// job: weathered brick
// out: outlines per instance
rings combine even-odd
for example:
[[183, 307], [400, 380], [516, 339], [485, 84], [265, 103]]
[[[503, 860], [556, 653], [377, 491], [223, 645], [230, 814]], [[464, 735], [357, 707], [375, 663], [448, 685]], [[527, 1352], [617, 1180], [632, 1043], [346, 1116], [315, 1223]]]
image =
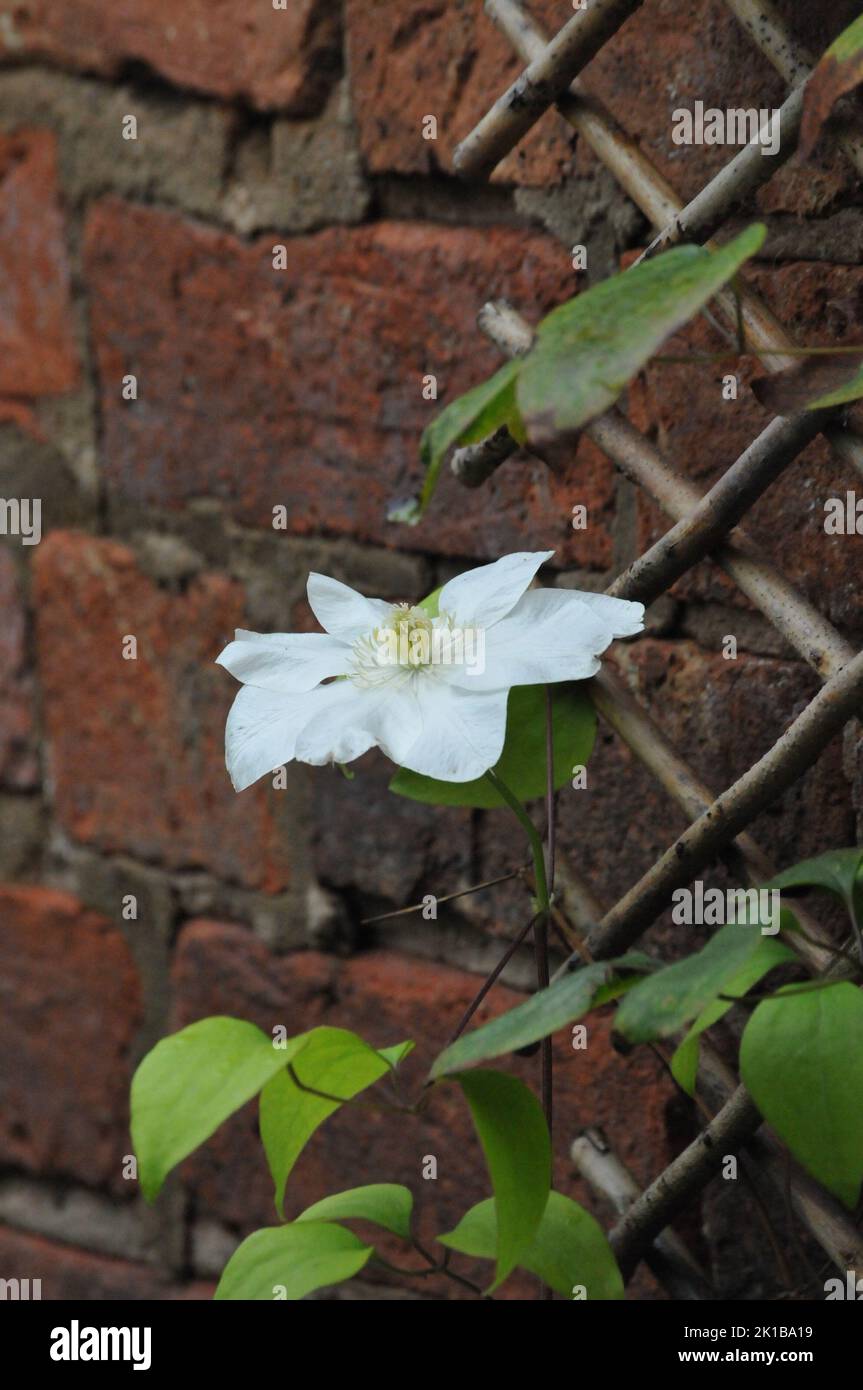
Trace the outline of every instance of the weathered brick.
[[92, 1186], [104, 1183], [129, 1192], [122, 1178], [122, 1156], [130, 1152], [126, 1101], [131, 1077], [131, 1049], [141, 1013], [138, 983], [130, 952], [117, 926], [87, 909], [71, 895], [41, 888], [5, 885], [0, 890], [0, 940], [3, 1007], [0, 1017], [0, 1048], [4, 1057], [0, 1130], [1, 1162], [41, 1174], [72, 1176]]
[[[46, 1301], [152, 1301], [170, 1298], [205, 1299], [212, 1297], [212, 1287], [201, 1282], [182, 1285], [171, 1284], [154, 1268], [144, 1264], [95, 1254], [10, 1228], [0, 1226], [0, 1278], [23, 1280], [41, 1279], [41, 1300]], [[33, 1287], [31, 1282], [29, 1296], [33, 1298]]]
[[[200, 215], [217, 216], [221, 200], [223, 171], [226, 166], [229, 137], [236, 119], [230, 109], [212, 102], [194, 101], [165, 87], [150, 88], [128, 84], [113, 86], [74, 74], [28, 68], [0, 72], [0, 129], [13, 132], [20, 125], [22, 109], [27, 111], [29, 123], [55, 131], [58, 147], [58, 169], [65, 205], [74, 205], [110, 190], [128, 196], [177, 204]], [[135, 139], [124, 138], [124, 117], [133, 114], [137, 122]]]
[[[287, 245], [287, 270], [273, 270], [273, 237], [249, 245], [166, 214], [106, 199], [90, 215], [86, 254], [104, 409], [109, 486], [115, 496], [136, 506], [175, 506], [204, 494], [225, 501], [242, 521], [272, 527], [274, 506], [287, 507], [289, 529], [300, 534], [324, 532], [454, 554], [493, 558], [510, 549], [557, 546], [560, 559], [600, 567], [610, 562], [611, 468], [602, 460], [577, 460], [558, 478], [539, 463], [508, 462], [485, 489], [470, 494], [448, 477], [421, 528], [395, 528], [384, 521], [389, 501], [416, 490], [420, 479], [418, 436], [440, 405], [422, 400], [423, 376], [437, 375], [441, 405], [486, 376], [499, 364], [495, 352], [476, 334], [475, 315], [486, 299], [504, 293], [533, 318], [575, 289], [569, 257], [549, 239], [503, 228], [465, 229], [389, 223], [292, 239]], [[573, 500], [590, 502], [593, 524], [587, 532], [573, 533], [570, 523]], [[121, 400], [120, 381], [127, 371], [138, 375], [138, 401]]]
[[440, 895], [453, 890], [470, 866], [471, 837], [469, 809], [430, 807], [389, 793], [387, 787], [395, 769], [382, 755], [375, 753], [355, 764], [353, 781], [347, 782], [337, 773], [316, 778], [313, 800], [314, 814], [313, 839], [316, 871], [321, 879], [337, 888], [352, 888], [370, 896], [381, 896], [400, 906], [416, 900], [418, 889]]
[[17, 60], [35, 58], [115, 77], [138, 65], [156, 72], [181, 87], [188, 87], [224, 98], [246, 100], [259, 107], [301, 114], [317, 108], [340, 64], [338, 9], [324, 0], [288, 0], [277, 9], [271, 0], [255, 0], [239, 15], [232, 0], [187, 0], [181, 8], [163, 0], [69, 0], [59, 7], [48, 0], [27, 0], [7, 12], [0, 36], [0, 54]]
[[355, 223], [363, 220], [368, 209], [372, 192], [364, 177], [347, 85], [343, 81], [333, 92], [323, 114], [306, 120], [276, 120], [270, 132], [254, 131], [238, 146], [232, 177], [222, 202], [224, 216], [241, 234], [275, 226], [283, 232], [303, 232], [335, 223]]
[[[646, 639], [616, 647], [615, 661], [619, 669], [669, 740], [717, 795], [736, 780], [771, 747], [820, 687], [817, 678], [801, 663], [740, 654], [735, 662], [705, 651], [693, 643]], [[562, 792], [559, 813], [559, 840], [574, 869], [586, 877], [607, 907], [617, 900], [686, 827], [687, 819], [633, 754], [600, 721], [598, 743], [588, 768], [588, 788]], [[850, 787], [842, 772], [841, 740], [836, 739], [807, 773], [751, 826], [753, 834], [781, 867], [854, 839]], [[674, 952], [680, 952], [679, 927], [668, 939]]]
[[[284, 887], [290, 878], [287, 792], [274, 792], [268, 783], [237, 797], [224, 768], [224, 719], [237, 688], [213, 662], [221, 647], [244, 622], [241, 586], [213, 572], [196, 577], [182, 596], [162, 591], [141, 574], [128, 547], [70, 532], [56, 532], [38, 548], [35, 585], [39, 657], [57, 817], [71, 837], [105, 851], [126, 853], [175, 868], [208, 868], [222, 878], [274, 892]], [[137, 660], [123, 659], [123, 638], [129, 634], [137, 639]]]
[[0, 550], [0, 610], [3, 614], [3, 623], [0, 627], [0, 784], [17, 789], [28, 789], [38, 784], [39, 769], [34, 742], [33, 712], [34, 690], [32, 673], [28, 668], [26, 645], [26, 614], [17, 568], [8, 550]]
[[[363, 151], [368, 166], [373, 172], [422, 173], [451, 169], [454, 149], [523, 68], [509, 44], [473, 0], [443, 0], [430, 6], [422, 0], [347, 0], [346, 27], [348, 62]], [[560, 181], [572, 167], [572, 130], [553, 113], [547, 115], [496, 172], [495, 179], [539, 186]], [[551, 0], [541, 0], [534, 10], [551, 27], [560, 27], [560, 6]], [[423, 139], [423, 118], [433, 114], [438, 124], [437, 140]]]
[[[681, 107], [691, 110], [698, 99], [708, 108], [778, 109], [788, 89], [722, 0], [649, 0], [624, 25], [585, 70], [584, 86], [603, 100], [630, 135], [635, 138], [680, 195], [688, 201], [740, 150], [736, 145], [674, 145], [672, 113]], [[821, 148], [806, 167], [794, 163], [777, 172], [760, 196], [765, 211], [821, 212], [841, 191], [853, 188], [856, 179], [850, 164]], [[829, 7], [783, 5], [783, 16], [794, 34], [818, 54], [859, 12], [854, 0], [842, 0]]]
[[69, 298], [69, 273], [56, 180], [56, 149], [54, 136], [47, 130], [21, 130], [10, 136], [0, 136], [0, 364], [0, 395], [19, 397], [61, 393], [72, 388], [78, 375]]
[[[821, 438], [801, 453], [744, 518], [743, 527], [756, 543], [758, 554], [774, 563], [828, 618], [857, 635], [863, 630], [863, 602], [859, 587], [860, 537], [824, 534], [824, 500], [855, 488], [854, 476], [837, 461]], [[705, 488], [713, 484], [772, 418], [751, 393], [749, 382], [764, 371], [748, 357], [738, 365], [733, 354], [719, 362], [651, 363], [630, 393], [631, 419], [651, 435], [675, 465]], [[796, 261], [776, 268], [748, 267], [747, 277], [801, 345], [841, 345], [852, 342], [863, 296], [863, 271], [856, 267]], [[749, 606], [735, 585], [714, 567], [705, 562], [678, 582], [671, 591], [683, 597]], [[669, 352], [717, 352], [717, 335], [700, 319], [675, 338]], [[639, 491], [639, 549], [643, 549], [671, 526], [671, 522]], [[729, 373], [738, 376], [738, 400], [722, 400], [722, 378]]]
[[[280, 1023], [292, 1034], [322, 1024], [350, 1028], [378, 1047], [411, 1037], [417, 1040], [417, 1051], [404, 1063], [402, 1090], [416, 1095], [427, 1068], [479, 987], [479, 979], [447, 967], [376, 950], [342, 962], [311, 952], [275, 959], [243, 929], [199, 920], [183, 928], [175, 961], [176, 1027], [211, 1014], [227, 1014], [252, 1020], [267, 1032]], [[416, 1120], [347, 1106], [320, 1129], [302, 1155], [288, 1185], [286, 1212], [291, 1215], [327, 1193], [370, 1182], [404, 1182], [415, 1193], [420, 1231], [430, 1240], [488, 1192], [488, 1179], [467, 1111], [454, 1086], [440, 1086], [428, 1110]], [[567, 1147], [580, 1126], [601, 1123], [643, 1182], [668, 1162], [663, 1111], [674, 1090], [647, 1049], [622, 1059], [609, 1045], [610, 1019], [606, 1012], [591, 1019], [586, 1050], [572, 1050], [566, 1031], [558, 1039], [556, 1081], [557, 1149], [556, 1186], [581, 1200], [589, 1200], [572, 1179]], [[251, 1106], [226, 1124], [184, 1167], [185, 1176], [201, 1212], [243, 1230], [273, 1222], [272, 1189], [256, 1129], [256, 1108]], [[519, 1002], [523, 995], [498, 987], [477, 1013], [478, 1023]], [[536, 1061], [504, 1059], [500, 1064], [534, 1083]], [[422, 1158], [430, 1153], [438, 1158], [438, 1180], [422, 1181]], [[640, 1123], [634, 1128], [630, 1118], [637, 1108]]]

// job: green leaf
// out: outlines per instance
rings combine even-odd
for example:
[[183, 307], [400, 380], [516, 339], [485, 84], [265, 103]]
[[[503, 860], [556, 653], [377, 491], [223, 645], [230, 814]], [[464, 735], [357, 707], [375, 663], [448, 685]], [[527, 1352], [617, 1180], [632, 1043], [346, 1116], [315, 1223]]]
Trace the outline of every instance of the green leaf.
[[303, 1047], [308, 1034], [292, 1039], [286, 1048], [274, 1048], [273, 1039], [249, 1022], [225, 1017], [213, 1017], [195, 1023], [157, 1043], [141, 1062], [134, 1075], [131, 1091], [131, 1134], [138, 1161], [140, 1186], [147, 1201], [155, 1199], [171, 1169], [214, 1133], [218, 1126], [257, 1094]]
[[495, 1279], [488, 1293], [500, 1286], [513, 1270], [534, 1240], [550, 1192], [551, 1144], [542, 1109], [533, 1093], [517, 1078], [495, 1071], [473, 1070], [456, 1078], [466, 1097], [485, 1156], [492, 1183], [498, 1238]]
[[806, 408], [811, 410], [827, 408], [840, 405], [854, 401], [863, 396], [863, 368], [859, 368], [849, 379], [837, 388], [820, 395], [815, 399], [808, 402]]
[[[519, 686], [509, 691], [504, 750], [494, 770], [522, 802], [542, 796], [546, 790], [546, 711], [544, 686]], [[574, 765], [586, 765], [592, 750], [596, 731], [596, 715], [593, 705], [578, 684], [561, 684], [553, 686], [554, 778], [558, 790], [570, 781]], [[439, 781], [401, 768], [388, 785], [391, 791], [412, 800], [434, 805], [453, 805], [492, 809], [506, 805], [495, 788], [485, 777], [462, 783]]]
[[839, 353], [835, 355], [815, 354], [804, 358], [788, 369], [759, 378], [752, 382], [752, 390], [759, 402], [773, 413], [787, 417], [803, 409], [815, 410], [833, 407], [855, 400], [863, 394], [863, 362], [859, 351], [854, 355]]
[[521, 365], [517, 358], [505, 364], [491, 377], [455, 400], [433, 419], [422, 435], [419, 453], [426, 470], [420, 498], [389, 512], [388, 519], [416, 525], [422, 518], [435, 491], [443, 462], [450, 448], [457, 444], [466, 445], [483, 439], [502, 425], [512, 423], [518, 432], [519, 424], [514, 389], [514, 383]]
[[828, 851], [818, 856], [804, 860], [773, 878], [764, 887], [782, 890], [811, 887], [825, 888], [840, 897], [852, 914], [856, 911], [863, 918], [863, 886], [861, 882], [861, 866], [863, 862], [863, 847], [852, 847], [845, 849]]
[[392, 1067], [396, 1066], [414, 1045], [408, 1042], [377, 1052], [351, 1031], [322, 1026], [308, 1034], [302, 1052], [293, 1059], [295, 1073], [302, 1085], [340, 1099], [325, 1099], [297, 1086], [286, 1069], [275, 1075], [262, 1090], [260, 1101], [260, 1131], [274, 1185], [277, 1212], [282, 1215], [286, 1182], [300, 1153], [312, 1134], [339, 1106], [379, 1079]]
[[694, 1018], [730, 985], [731, 981], [756, 959], [764, 962], [765, 971], [775, 965], [795, 958], [787, 947], [761, 935], [754, 924], [734, 924], [721, 927], [702, 950], [648, 976], [629, 991], [617, 1014], [614, 1030], [635, 1043], [673, 1035]]
[[863, 1172], [863, 993], [847, 981], [819, 989], [793, 993], [794, 985], [758, 1005], [743, 1034], [740, 1056], [742, 1078], [763, 1116], [805, 1168], [851, 1210], [857, 1205]]
[[515, 396], [530, 440], [539, 447], [560, 436], [573, 433], [606, 410], [665, 339], [708, 303], [762, 245], [767, 229], [756, 223], [716, 252], [693, 246], [677, 247], [603, 281], [552, 312], [538, 327], [535, 345], [522, 361]]
[[[623, 1280], [605, 1234], [592, 1216], [568, 1197], [552, 1190], [534, 1240], [518, 1262], [521, 1267], [536, 1275], [561, 1295], [571, 1299], [575, 1286], [584, 1286], [589, 1301], [620, 1300], [624, 1295]], [[453, 1231], [437, 1238], [442, 1244], [465, 1255], [493, 1260], [497, 1258], [497, 1231], [494, 1200], [488, 1198], [468, 1211]]]
[[411, 1235], [410, 1228], [413, 1200], [412, 1193], [403, 1185], [386, 1183], [362, 1186], [331, 1195], [312, 1205], [296, 1218], [297, 1222], [335, 1219], [340, 1220], [360, 1219], [372, 1222], [408, 1241]]
[[[429, 1077], [436, 1078], [461, 1070], [478, 1062], [516, 1050], [547, 1036], [583, 1015], [587, 1011], [616, 997], [636, 982], [645, 971], [655, 968], [655, 963], [641, 953], [632, 952], [612, 962], [595, 962], [569, 974], [548, 988], [538, 991], [523, 1003], [476, 1029], [463, 1035], [440, 1053], [432, 1065]], [[621, 972], [636, 971], [628, 980], [620, 978]]]
[[356, 1275], [364, 1266], [374, 1252], [373, 1247], [364, 1245], [353, 1233], [335, 1224], [309, 1222], [303, 1225], [291, 1224], [259, 1230], [244, 1240], [225, 1267], [214, 1296], [216, 1300], [260, 1301], [297, 1300], [320, 1288], [342, 1282]]
[[[733, 1005], [725, 999], [716, 999], [700, 1014], [671, 1058], [670, 1069], [676, 1081], [687, 1094], [694, 1097], [696, 1084], [701, 1034], [721, 1019]], [[741, 998], [776, 965], [780, 964], [789, 958], [789, 952], [775, 940], [765, 939], [763, 948], [756, 952], [739, 970], [726, 980], [721, 993]]]
[[799, 140], [799, 150], [802, 158], [807, 158], [816, 144], [822, 128], [838, 99], [863, 81], [863, 15], [851, 23], [826, 50], [807, 83], [804, 94], [804, 107]]

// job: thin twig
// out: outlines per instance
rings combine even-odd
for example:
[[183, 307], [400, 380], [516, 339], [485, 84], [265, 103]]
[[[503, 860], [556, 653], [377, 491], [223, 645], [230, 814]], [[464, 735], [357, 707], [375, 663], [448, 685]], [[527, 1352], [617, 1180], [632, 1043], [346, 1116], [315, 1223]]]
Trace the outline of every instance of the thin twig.
[[476, 1011], [519, 947], [529, 934], [540, 914], [536, 914], [519, 932], [507, 948], [500, 960], [487, 977], [482, 986], [464, 1014], [455, 1031], [446, 1045], [451, 1046], [462, 1034]]
[[[436, 898], [436, 904], [440, 905], [483, 890], [518, 877], [524, 873], [524, 865], [521, 868], [466, 889], [456, 891], [445, 896]], [[421, 910], [426, 906], [425, 901], [367, 919], [361, 919], [360, 925], [368, 925], [414, 913]]]

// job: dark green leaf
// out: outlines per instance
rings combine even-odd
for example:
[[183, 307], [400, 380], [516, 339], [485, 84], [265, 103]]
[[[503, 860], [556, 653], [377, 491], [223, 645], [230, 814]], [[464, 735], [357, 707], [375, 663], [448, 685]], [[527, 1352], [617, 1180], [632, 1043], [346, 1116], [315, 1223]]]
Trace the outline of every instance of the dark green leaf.
[[[414, 1044], [408, 1042], [377, 1052], [355, 1034], [342, 1029], [322, 1027], [307, 1035], [306, 1045], [292, 1062], [297, 1078], [310, 1091], [298, 1087], [287, 1070], [283, 1070], [264, 1087], [260, 1100], [260, 1131], [274, 1185], [277, 1211], [282, 1215], [286, 1182], [301, 1151], [313, 1133], [339, 1106], [379, 1079], [402, 1059]], [[312, 1091], [323, 1092], [338, 1099], [326, 1099]]]
[[[461, 1070], [476, 1063], [520, 1048], [547, 1036], [577, 1019], [597, 1004], [608, 1002], [637, 981], [644, 972], [655, 967], [655, 963], [637, 951], [612, 962], [596, 962], [569, 974], [551, 986], [534, 994], [523, 1003], [460, 1038], [439, 1054], [432, 1066], [430, 1076], [434, 1078]], [[639, 972], [627, 980], [619, 978], [628, 972]]]
[[863, 395], [863, 369], [860, 356], [846, 355], [827, 356], [818, 354], [805, 358], [788, 369], [759, 378], [752, 383], [752, 390], [759, 402], [773, 413], [787, 417], [802, 409], [823, 409], [853, 401]]
[[828, 851], [818, 856], [802, 861], [770, 880], [766, 887], [783, 891], [796, 888], [822, 887], [838, 895], [850, 910], [861, 911], [861, 865], [863, 861], [863, 848], [852, 847], [845, 849]]
[[[494, 770], [521, 801], [544, 796], [546, 788], [546, 711], [544, 686], [520, 686], [509, 690], [506, 735], [503, 753]], [[595, 709], [579, 684], [555, 684], [553, 691], [554, 762], [555, 787], [559, 789], [570, 781], [574, 765], [586, 765], [592, 750], [596, 727]], [[409, 799], [433, 805], [457, 805], [488, 809], [500, 807], [505, 804], [494, 786], [484, 778], [462, 783], [440, 781], [400, 768], [390, 783], [390, 790]]]
[[767, 229], [756, 223], [715, 253], [693, 246], [678, 247], [605, 280], [552, 312], [538, 327], [535, 345], [523, 360], [516, 385], [516, 398], [530, 441], [539, 446], [576, 431], [609, 408], [627, 384], [668, 336], [699, 311], [761, 246]]
[[337, 1225], [320, 1222], [310, 1222], [260, 1230], [244, 1240], [226, 1265], [215, 1294], [215, 1300], [260, 1301], [298, 1300], [318, 1289], [344, 1281], [359, 1273], [374, 1252], [373, 1248], [365, 1245], [351, 1232]]
[[851, 1210], [857, 1205], [863, 1173], [863, 999], [858, 987], [844, 981], [832, 986], [795, 993], [794, 985], [758, 1005], [743, 1034], [740, 1056], [742, 1078], [762, 1115], [811, 1174]]
[[760, 934], [756, 924], [735, 924], [721, 927], [702, 950], [648, 976], [629, 991], [617, 1014], [615, 1030], [633, 1042], [642, 1042], [675, 1034], [713, 1001], [739, 973], [757, 959], [765, 963], [765, 969], [794, 958], [792, 952], [782, 944]]
[[[720, 1020], [733, 1005], [726, 999], [715, 999], [697, 1018], [671, 1058], [670, 1068], [676, 1081], [691, 1097], [695, 1094], [701, 1034]], [[776, 965], [788, 959], [789, 955], [785, 948], [774, 941], [766, 940], [762, 949], [754, 953], [735, 974], [726, 980], [722, 988], [723, 995], [741, 998]], [[784, 924], [790, 929], [791, 922]]]
[[489, 1292], [498, 1287], [510, 1274], [534, 1240], [550, 1192], [551, 1146], [544, 1115], [536, 1098], [522, 1082], [511, 1076], [494, 1071], [476, 1070], [460, 1075], [457, 1080], [465, 1095], [482, 1145], [492, 1182], [498, 1239], [495, 1280]]
[[308, 1034], [292, 1039], [285, 1048], [275, 1048], [273, 1040], [252, 1024], [223, 1016], [199, 1021], [158, 1042], [139, 1064], [131, 1085], [131, 1129], [143, 1194], [149, 1202], [157, 1195], [169, 1171], [211, 1135], [223, 1121], [252, 1098], [302, 1049]]
[[521, 364], [519, 360], [509, 361], [491, 377], [455, 400], [433, 419], [423, 434], [420, 446], [421, 459], [425, 468], [425, 476], [419, 500], [389, 512], [389, 520], [416, 524], [421, 520], [437, 485], [442, 464], [450, 448], [458, 444], [464, 445], [476, 442], [491, 434], [502, 425], [513, 423], [518, 431], [514, 384]]
[[[552, 1190], [533, 1242], [518, 1262], [521, 1267], [538, 1276], [546, 1284], [564, 1297], [571, 1298], [576, 1288], [584, 1287], [588, 1301], [620, 1300], [624, 1295], [623, 1280], [604, 1232], [592, 1216], [568, 1197]], [[494, 1201], [488, 1198], [468, 1211], [453, 1231], [438, 1238], [442, 1244], [465, 1255], [493, 1260], [497, 1258], [497, 1233]]]
[[370, 1221], [404, 1239], [409, 1240], [413, 1198], [408, 1188], [397, 1184], [372, 1184], [333, 1194], [312, 1205], [296, 1218], [297, 1222], [328, 1220], [347, 1220], [356, 1219]]

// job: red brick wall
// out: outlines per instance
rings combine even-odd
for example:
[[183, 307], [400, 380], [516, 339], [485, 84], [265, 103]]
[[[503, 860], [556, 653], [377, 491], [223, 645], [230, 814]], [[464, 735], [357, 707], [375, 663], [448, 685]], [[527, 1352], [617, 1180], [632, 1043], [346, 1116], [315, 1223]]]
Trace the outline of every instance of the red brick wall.
[[[253, 1111], [241, 1114], [186, 1165], [151, 1212], [125, 1178], [128, 1079], [141, 1052], [165, 1031], [217, 1011], [299, 1031], [322, 1021], [355, 1028], [377, 1044], [418, 1038], [411, 1074], [419, 1078], [526, 908], [510, 886], [442, 909], [437, 923], [411, 919], [369, 930], [360, 918], [491, 877], [521, 861], [519, 836], [502, 816], [431, 810], [388, 797], [385, 760], [367, 757], [350, 784], [331, 771], [291, 768], [286, 791], [263, 785], [235, 797], [222, 765], [223, 726], [234, 687], [212, 660], [238, 624], [269, 631], [311, 626], [303, 585], [312, 568], [393, 599], [420, 598], [460, 566], [519, 548], [555, 548], [557, 567], [599, 589], [666, 525], [586, 441], [563, 473], [513, 460], [477, 493], [445, 480], [433, 513], [412, 532], [385, 523], [387, 504], [417, 486], [419, 435], [435, 406], [422, 399], [422, 376], [433, 372], [446, 401], [494, 368], [496, 356], [474, 327], [482, 303], [505, 294], [532, 320], [576, 290], [570, 247], [588, 245], [590, 278], [601, 278], [646, 237], [643, 219], [556, 117], [549, 115], [483, 188], [451, 177], [452, 148], [519, 69], [477, 0], [291, 0], [283, 12], [266, 0], [217, 0], [25, 0], [0, 17], [0, 474], [3, 497], [41, 497], [43, 537], [37, 546], [0, 536], [0, 945], [4, 1007], [0, 1024], [0, 1276], [42, 1278], [44, 1298], [202, 1298], [239, 1235], [274, 1218]], [[763, 753], [814, 691], [814, 678], [724, 578], [702, 565], [652, 609], [649, 638], [620, 652], [619, 668], [702, 776], [719, 789]], [[697, 98], [723, 105], [778, 105], [783, 85], [719, 0], [649, 0], [587, 71], [587, 80], [686, 197], [726, 160], [728, 151], [673, 146], [670, 111]], [[811, 341], [842, 342], [859, 330], [863, 220], [859, 185], [829, 152], [804, 169], [793, 159], [754, 200], [771, 236], [754, 278], [776, 312]], [[289, 1191], [288, 1211], [338, 1188], [389, 1178], [423, 1190], [421, 1225], [430, 1236], [485, 1192], [482, 1163], [462, 1109], [444, 1096], [417, 1127], [342, 1114], [311, 1142]], [[618, 1057], [599, 1018], [586, 1053], [559, 1048], [557, 1185], [589, 1201], [571, 1173], [567, 1144], [582, 1125], [600, 1123], [644, 1183], [689, 1139], [695, 1120], [648, 1051]], [[562, 846], [608, 906], [681, 829], [680, 814], [615, 738], [601, 732], [587, 792], [561, 796]], [[857, 551], [821, 530], [823, 497], [852, 484], [815, 443], [754, 510], [752, 529], [764, 551], [854, 640], [862, 628]], [[631, 412], [685, 473], [708, 483], [768, 419], [752, 398], [721, 402], [718, 371], [654, 366], [630, 392]], [[855, 837], [850, 759], [838, 741], [756, 829], [781, 864]], [[726, 1204], [709, 1197], [689, 1222], [694, 1245], [727, 1292], [758, 1295], [770, 1282], [755, 1239], [729, 1256]], [[778, 6], [816, 52], [857, 12], [853, 0], [802, 7], [786, 0]], [[482, 1016], [512, 1002], [531, 974], [526, 956]], [[535, 11], [554, 28], [572, 13], [566, 0], [541, 0]], [[574, 503], [588, 504], [589, 530], [571, 530]], [[424, 1154], [438, 1156], [439, 1181], [421, 1181]], [[738, 635], [737, 663], [719, 655], [726, 632]], [[438, 141], [420, 138], [426, 114], [439, 119]], [[287, 507], [288, 530], [272, 529], [273, 507]], [[122, 660], [122, 640], [137, 637], [137, 661]], [[121, 138], [125, 116], [136, 116], [137, 140]], [[273, 246], [286, 246], [287, 269], [273, 269]], [[137, 400], [122, 398], [127, 375], [137, 377]], [[690, 342], [709, 347], [709, 330], [697, 325]], [[659, 1292], [641, 1275], [635, 1296]]]

